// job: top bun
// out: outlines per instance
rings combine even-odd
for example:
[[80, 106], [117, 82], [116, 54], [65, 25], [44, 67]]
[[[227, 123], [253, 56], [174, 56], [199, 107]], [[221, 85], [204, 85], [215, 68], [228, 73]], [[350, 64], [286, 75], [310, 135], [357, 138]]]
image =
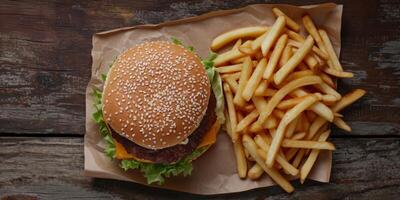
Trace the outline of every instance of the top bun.
[[183, 142], [199, 125], [206, 111], [210, 95], [210, 84], [205, 70], [199, 57], [181, 46], [165, 41], [154, 41], [140, 44], [128, 49], [119, 56], [108, 73], [103, 93], [103, 113], [105, 121], [113, 129], [122, 136], [143, 147], [150, 149], [160, 149], [176, 145]]

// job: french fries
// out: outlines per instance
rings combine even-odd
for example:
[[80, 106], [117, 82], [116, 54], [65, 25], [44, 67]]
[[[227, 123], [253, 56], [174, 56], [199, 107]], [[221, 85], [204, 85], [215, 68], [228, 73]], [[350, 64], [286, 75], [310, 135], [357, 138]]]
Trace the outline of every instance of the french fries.
[[244, 135], [243, 138], [243, 146], [247, 149], [250, 154], [255, 160], [258, 165], [262, 168], [263, 168], [266, 173], [278, 184], [282, 187], [285, 191], [290, 193], [294, 191], [294, 189], [290, 182], [285, 179], [276, 169], [272, 168], [268, 168], [265, 164], [262, 158], [258, 155], [257, 151], [257, 147], [253, 140], [248, 135]]
[[272, 142], [268, 153], [268, 157], [266, 161], [267, 166], [271, 168], [274, 163], [276, 155], [278, 152], [284, 136], [284, 132], [288, 124], [296, 118], [299, 114], [305, 110], [310, 106], [317, 101], [317, 98], [313, 95], [309, 95], [311, 96], [308, 96], [302, 101], [294, 107], [288, 111], [286, 113], [284, 117], [282, 118]]
[[230, 43], [234, 46], [218, 56], [214, 61], [217, 72], [221, 75], [226, 102], [226, 130], [232, 140], [237, 169], [240, 178], [256, 180], [260, 178], [264, 172], [287, 192], [291, 192], [295, 189], [283, 175], [287, 174], [300, 179], [302, 184], [308, 176], [316, 162], [321, 151], [334, 151], [335, 147], [328, 139], [330, 134], [329, 125], [331, 123], [346, 131], [351, 131], [351, 127], [343, 120], [343, 116], [339, 112], [366, 94], [365, 90], [357, 89], [343, 96], [336, 90], [336, 78], [352, 78], [352, 73], [344, 71], [327, 33], [321, 29], [317, 29], [310, 16], [306, 15], [302, 17], [303, 26], [310, 35], [304, 36], [298, 33], [302, 26], [277, 8], [273, 8], [272, 13], [278, 18], [270, 27], [262, 26], [255, 26], [237, 29], [223, 34], [214, 39], [211, 46], [211, 50], [218, 50]]

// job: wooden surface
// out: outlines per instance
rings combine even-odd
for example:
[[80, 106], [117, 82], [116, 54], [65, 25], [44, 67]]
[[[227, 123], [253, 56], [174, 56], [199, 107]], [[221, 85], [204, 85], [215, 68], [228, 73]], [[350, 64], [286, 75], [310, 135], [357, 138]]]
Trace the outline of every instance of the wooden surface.
[[[324, 184], [309, 181], [304, 185], [295, 182], [296, 190], [292, 195], [285, 194], [279, 187], [264, 188], [241, 193], [215, 196], [198, 196], [151, 188], [135, 184], [117, 181], [87, 178], [82, 175], [83, 165], [83, 144], [85, 105], [84, 99], [85, 88], [90, 77], [91, 55], [91, 38], [94, 33], [119, 27], [150, 23], [157, 23], [197, 15], [215, 10], [237, 8], [262, 1], [218, 1], [208, 0], [191, 2], [165, 1], [158, 2], [151, 0], [133, 2], [123, 1], [2, 1], [0, 6], [0, 199], [66, 199], [77, 198], [100, 199], [243, 199], [287, 199], [291, 198], [306, 199], [398, 199], [400, 194], [400, 32], [400, 0], [364, 1], [336, 1], [344, 5], [341, 60], [345, 68], [355, 73], [355, 78], [339, 82], [339, 87], [342, 93], [356, 87], [368, 90], [367, 96], [344, 112], [354, 131], [348, 134], [335, 129], [333, 142], [338, 146], [333, 156], [332, 183]], [[302, 5], [317, 3], [321, 1], [302, 1]], [[278, 3], [295, 3], [299, 1], [289, 0]], [[274, 3], [278, 1], [266, 1]]]

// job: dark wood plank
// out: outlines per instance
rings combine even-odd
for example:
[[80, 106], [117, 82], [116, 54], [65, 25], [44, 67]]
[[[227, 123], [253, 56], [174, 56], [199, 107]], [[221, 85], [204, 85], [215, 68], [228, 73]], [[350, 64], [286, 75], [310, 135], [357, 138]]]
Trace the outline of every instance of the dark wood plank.
[[400, 138], [375, 138], [367, 139], [357, 138], [353, 139], [339, 138], [333, 140], [338, 150], [334, 152], [333, 159], [332, 183], [326, 184], [308, 181], [304, 186], [296, 182], [296, 192], [290, 195], [286, 194], [278, 187], [263, 188], [237, 194], [210, 196], [199, 196], [151, 188], [132, 183], [110, 180], [88, 178], [83, 176], [83, 147], [81, 138], [44, 138], [2, 137], [0, 141], [0, 194], [7, 195], [25, 194], [42, 199], [69, 199], [74, 198], [107, 199], [113, 198], [118, 199], [255, 199], [262, 199], [266, 197], [273, 199], [289, 199], [293, 198], [310, 199], [339, 199], [346, 198], [351, 199], [355, 198], [370, 199], [396, 199], [400, 193]]
[[[90, 76], [91, 59], [90, 54], [92, 33], [119, 27], [148, 23], [158, 23], [202, 14], [213, 10], [238, 8], [253, 3], [262, 3], [262, 1], [203, 1], [187, 2], [146, 0], [148, 1], [95, 1], [2, 1], [0, 7], [0, 133], [9, 134], [84, 134], [84, 91]], [[339, 82], [341, 92], [360, 87], [368, 90], [368, 95], [351, 109], [345, 112], [346, 118], [354, 128], [353, 135], [400, 135], [400, 61], [399, 57], [400, 47], [400, 0], [375, 1], [336, 1], [344, 4], [341, 59], [346, 69], [355, 72], [356, 78]], [[288, 0], [278, 2], [299, 4], [298, 1]], [[313, 4], [321, 1], [302, 1], [302, 4]]]

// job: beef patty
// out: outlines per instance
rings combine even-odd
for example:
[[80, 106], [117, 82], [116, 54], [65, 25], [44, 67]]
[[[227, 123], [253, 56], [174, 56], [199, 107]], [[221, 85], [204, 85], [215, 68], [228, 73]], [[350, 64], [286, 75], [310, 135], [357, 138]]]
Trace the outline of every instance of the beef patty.
[[125, 148], [127, 152], [134, 155], [139, 158], [151, 161], [155, 163], [161, 163], [168, 164], [176, 162], [180, 160], [186, 156], [192, 153], [200, 143], [204, 135], [209, 131], [216, 120], [216, 112], [215, 114], [216, 101], [213, 93], [211, 93], [206, 113], [199, 126], [188, 138], [188, 144], [180, 144], [170, 147], [162, 149], [156, 150], [148, 149], [138, 145], [126, 138], [120, 135], [112, 129], [111, 130], [113, 138], [121, 144]]

